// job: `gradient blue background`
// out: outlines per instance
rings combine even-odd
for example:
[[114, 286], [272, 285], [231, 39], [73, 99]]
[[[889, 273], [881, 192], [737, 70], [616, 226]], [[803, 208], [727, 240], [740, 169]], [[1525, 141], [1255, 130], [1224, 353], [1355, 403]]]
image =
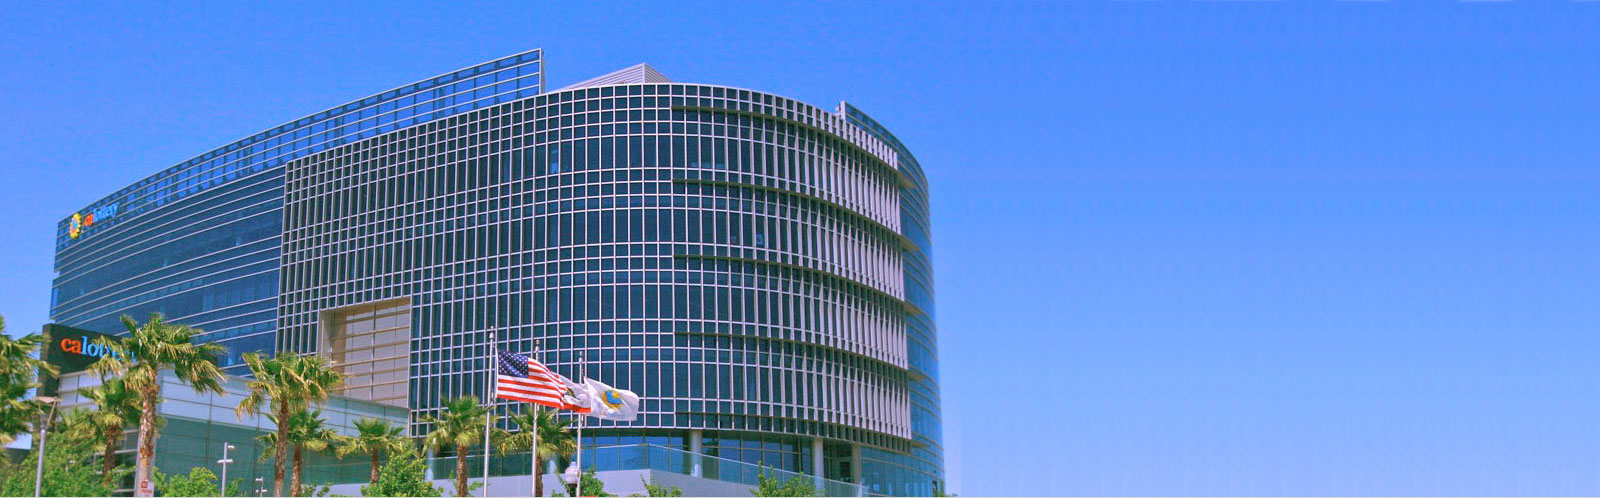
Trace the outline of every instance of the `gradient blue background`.
[[1600, 494], [1600, 18], [1600, 3], [1304, 2], [1240, 3], [697, 4], [594, 7], [375, 3], [334, 7], [280, 1], [258, 6], [8, 5], [0, 17], [0, 220], [7, 234], [0, 248], [0, 307], [12, 333], [36, 330], [47, 319], [54, 223], [105, 194], [214, 146], [355, 98], [528, 48], [545, 48], [551, 88], [644, 61], [675, 79], [769, 90], [827, 107], [847, 98], [890, 126], [919, 155], [932, 184], [950, 488], [965, 495]]

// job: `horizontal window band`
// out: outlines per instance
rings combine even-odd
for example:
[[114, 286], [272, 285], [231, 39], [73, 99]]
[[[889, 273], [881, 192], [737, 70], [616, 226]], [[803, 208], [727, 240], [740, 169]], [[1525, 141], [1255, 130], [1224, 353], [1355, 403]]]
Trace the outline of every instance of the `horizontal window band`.
[[713, 107], [693, 106], [672, 106], [670, 110], [689, 112], [703, 112], [735, 115], [767, 120], [775, 122], [794, 126], [807, 130], [816, 132], [833, 138], [844, 144], [849, 148], [866, 156], [869, 162], [873, 163], [890, 172], [897, 180], [899, 187], [908, 189], [914, 187], [912, 180], [897, 168], [889, 164], [869, 151], [845, 138], [824, 129], [799, 121], [762, 113]]
[[829, 200], [803, 193], [785, 189], [749, 183], [687, 178], [673, 178], [673, 184], [685, 184], [715, 186], [734, 188], [744, 188], [769, 192], [785, 195], [809, 201], [840, 210], [846, 213], [851, 217], [865, 222], [883, 232], [888, 234], [898, 242], [902, 250], [913, 252], [920, 250], [915, 243], [899, 232], [867, 216]]
[[917, 368], [908, 368], [907, 370], [909, 374], [912, 381], [919, 381], [930, 380], [929, 376], [921, 371], [921, 369]]
[[839, 282], [861, 289], [878, 296], [900, 304], [905, 312], [909, 315], [923, 315], [923, 311], [912, 303], [864, 283], [833, 273], [800, 265], [766, 260], [740, 257], [693, 254], [675, 254], [673, 258], [682, 259], [695, 259], [749, 263], [790, 269], [808, 273]]
[[913, 375], [909, 368], [865, 354], [831, 346], [799, 340], [757, 335], [714, 332], [708, 331], [675, 331], [675, 335], [689, 336], [694, 335], [709, 337], [724, 337], [748, 339], [794, 344], [861, 359], [886, 367], [897, 373], [905, 374], [909, 378]]
[[[674, 415], [681, 416], [695, 415], [711, 417], [721, 416], [762, 418], [778, 420], [786, 420], [812, 423], [837, 427], [851, 431], [856, 431], [891, 442], [906, 445], [898, 448], [887, 445], [878, 445], [871, 442], [837, 438], [825, 438], [839, 442], [871, 446], [883, 450], [900, 453], [909, 453], [911, 448], [926, 447], [926, 443], [921, 443], [911, 439], [896, 435], [834, 422], [827, 422], [811, 419], [770, 415], [748, 414], [739, 414], [703, 411], [673, 411]], [[707, 429], [708, 430], [734, 432], [744, 432], [756, 434], [769, 434], [767, 431], [744, 429], [719, 429]]]

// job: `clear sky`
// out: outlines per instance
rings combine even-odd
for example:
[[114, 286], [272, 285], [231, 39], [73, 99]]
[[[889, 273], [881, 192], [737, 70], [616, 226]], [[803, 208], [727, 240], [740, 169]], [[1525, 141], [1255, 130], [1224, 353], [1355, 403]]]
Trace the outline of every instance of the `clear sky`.
[[355, 98], [500, 56], [543, 46], [551, 88], [645, 61], [676, 80], [759, 88], [830, 108], [843, 98], [874, 114], [916, 152], [932, 183], [946, 431], [952, 489], [965, 495], [1365, 495], [1600, 494], [1600, 34], [1600, 2], [1305, 2], [828, 3], [823, 5], [738, 3], [584, 7], [501, 4], [271, 2], [249, 7], [220, 2], [168, 7], [59, 2], [8, 5], [0, 15], [0, 221], [9, 233], [0, 246], [0, 309], [13, 333], [37, 330], [47, 317], [54, 224], [104, 194], [215, 146]]

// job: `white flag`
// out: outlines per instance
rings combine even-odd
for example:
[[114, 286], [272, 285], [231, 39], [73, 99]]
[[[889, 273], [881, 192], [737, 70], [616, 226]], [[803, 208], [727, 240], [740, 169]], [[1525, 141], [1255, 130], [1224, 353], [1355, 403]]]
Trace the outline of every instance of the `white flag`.
[[602, 382], [592, 379], [584, 379], [585, 392], [578, 397], [589, 402], [589, 416], [608, 420], [625, 421], [634, 421], [637, 417], [639, 398], [635, 393], [626, 390], [616, 389]]
[[591, 406], [595, 404], [594, 400], [595, 396], [588, 385], [579, 382], [575, 382], [563, 376], [557, 374], [558, 378], [566, 387], [568, 391], [563, 397], [563, 403], [568, 406], [562, 408], [586, 414], [591, 413]]

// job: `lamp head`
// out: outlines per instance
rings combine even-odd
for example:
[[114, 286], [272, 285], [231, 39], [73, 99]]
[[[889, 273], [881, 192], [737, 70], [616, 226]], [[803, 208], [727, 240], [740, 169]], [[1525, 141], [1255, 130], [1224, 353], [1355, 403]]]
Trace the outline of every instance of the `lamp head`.
[[563, 473], [561, 478], [569, 485], [576, 485], [580, 479], [580, 471], [576, 463], [574, 462], [567, 467]]

